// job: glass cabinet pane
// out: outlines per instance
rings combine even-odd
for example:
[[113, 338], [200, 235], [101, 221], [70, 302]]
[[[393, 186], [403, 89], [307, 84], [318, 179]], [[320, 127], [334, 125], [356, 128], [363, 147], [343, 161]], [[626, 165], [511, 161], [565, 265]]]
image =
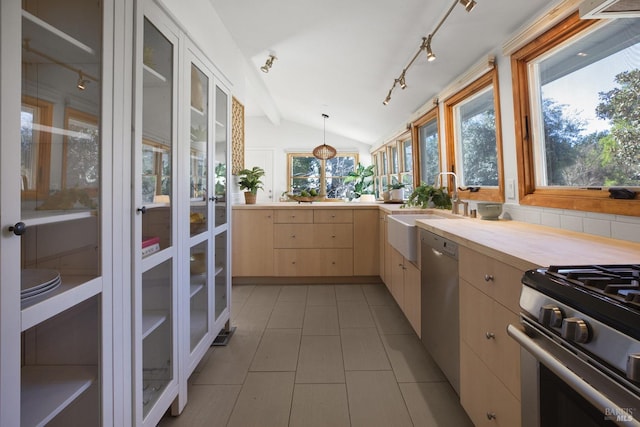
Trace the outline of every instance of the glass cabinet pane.
[[191, 65], [190, 136], [190, 187], [189, 191], [191, 208], [190, 213], [190, 232], [191, 236], [207, 231], [208, 227], [207, 215], [208, 181], [208, 167], [209, 115], [208, 101], [209, 85], [208, 77], [192, 63]]
[[208, 307], [209, 296], [207, 266], [208, 260], [208, 241], [205, 241], [191, 248], [190, 253], [190, 319], [190, 350], [193, 351], [196, 346], [208, 332], [208, 314], [209, 312]]
[[142, 337], [143, 341], [142, 354], [142, 397], [143, 413], [145, 417], [173, 377], [172, 340], [172, 263], [170, 259], [145, 272], [142, 276], [143, 299], [142, 304]]
[[101, 424], [102, 314], [102, 295], [94, 289], [102, 287], [101, 204], [102, 180], [101, 160], [103, 145], [101, 127], [103, 2], [87, 2], [83, 0], [23, 0], [20, 20], [14, 28], [21, 27], [21, 58], [10, 58], [21, 61], [21, 74], [2, 78], [21, 79], [20, 140], [13, 143], [20, 154], [20, 165], [2, 163], [16, 173], [13, 185], [20, 186], [20, 200], [11, 200], [14, 205], [20, 203], [20, 221], [13, 231], [18, 235], [24, 225], [26, 231], [20, 236], [20, 253], [2, 255], [14, 258], [21, 268], [21, 286], [20, 299], [21, 317], [8, 323], [21, 331], [20, 362], [20, 391], [20, 408], [14, 408], [19, 412], [22, 425], [97, 425]]
[[227, 306], [227, 254], [228, 250], [227, 243], [227, 232], [225, 232], [218, 234], [215, 239], [215, 313], [214, 318], [218, 319]]
[[215, 226], [217, 227], [227, 223], [227, 156], [228, 134], [228, 95], [218, 87], [216, 87], [215, 99], [216, 105], [216, 131], [214, 168], [215, 176]]
[[142, 217], [143, 242], [152, 239], [159, 239], [159, 249], [164, 249], [172, 245], [172, 170], [173, 100], [173, 71], [174, 49], [172, 44], [149, 20], [145, 19], [144, 26], [143, 81], [143, 123], [142, 174], [142, 203], [147, 211]]

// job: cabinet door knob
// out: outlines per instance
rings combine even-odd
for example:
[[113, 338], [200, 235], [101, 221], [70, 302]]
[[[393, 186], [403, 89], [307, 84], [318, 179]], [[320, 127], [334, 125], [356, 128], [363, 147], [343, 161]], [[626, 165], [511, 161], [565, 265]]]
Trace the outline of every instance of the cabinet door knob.
[[296, 237], [295, 233], [294, 235], [291, 235], [291, 238], [295, 238]]
[[484, 276], [484, 280], [487, 282], [493, 281], [494, 280], [494, 276], [489, 274], [485, 274]]
[[487, 340], [491, 339], [495, 339], [495, 334], [491, 332], [487, 332], [486, 331], [485, 336]]
[[8, 230], [14, 233], [14, 235], [19, 236], [25, 233], [26, 229], [26, 225], [22, 222], [18, 222], [12, 226], [8, 226]]
[[486, 415], [488, 420], [495, 420], [496, 418], [496, 414], [493, 412], [487, 412]]
[[136, 212], [140, 213], [145, 214], [147, 210], [146, 206], [142, 206], [142, 207], [137, 209]]

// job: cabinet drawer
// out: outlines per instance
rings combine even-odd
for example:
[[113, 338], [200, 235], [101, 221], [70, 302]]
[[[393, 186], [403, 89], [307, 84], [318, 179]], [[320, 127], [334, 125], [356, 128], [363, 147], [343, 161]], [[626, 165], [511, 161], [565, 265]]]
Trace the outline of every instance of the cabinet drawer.
[[[505, 386], [488, 370], [486, 366], [466, 344], [462, 341], [460, 351], [461, 374], [460, 391], [460, 402], [463, 407], [476, 427], [521, 427], [521, 405], [519, 400], [507, 390]], [[489, 416], [494, 414], [495, 418]]]
[[274, 223], [313, 223], [313, 210], [293, 209], [281, 209], [275, 210], [275, 214]]
[[353, 211], [348, 209], [319, 209], [314, 211], [314, 223], [353, 223]]
[[519, 312], [519, 300], [521, 289], [521, 279], [524, 273], [517, 269], [490, 257], [462, 246], [459, 246], [459, 269], [460, 277], [464, 279], [514, 312]]
[[274, 248], [351, 248], [353, 241], [353, 228], [352, 224], [317, 224], [313, 225], [303, 224], [276, 224], [274, 230]]
[[518, 316], [501, 305], [464, 280], [460, 280], [460, 337], [483, 361], [489, 369], [509, 390], [516, 398], [520, 399], [520, 346], [512, 339], [508, 335], [506, 330], [509, 323], [518, 324]]
[[274, 249], [274, 267], [276, 276], [349, 276], [353, 274], [352, 261], [352, 249]]

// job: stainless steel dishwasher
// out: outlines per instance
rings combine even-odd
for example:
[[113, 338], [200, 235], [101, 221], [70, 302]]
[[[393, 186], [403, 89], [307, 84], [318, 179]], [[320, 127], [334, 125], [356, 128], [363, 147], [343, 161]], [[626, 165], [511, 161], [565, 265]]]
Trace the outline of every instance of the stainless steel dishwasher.
[[421, 337], [423, 344], [434, 360], [443, 372], [458, 395], [460, 374], [459, 359], [459, 295], [458, 272], [458, 247], [456, 243], [428, 231], [422, 229], [420, 234], [421, 244]]

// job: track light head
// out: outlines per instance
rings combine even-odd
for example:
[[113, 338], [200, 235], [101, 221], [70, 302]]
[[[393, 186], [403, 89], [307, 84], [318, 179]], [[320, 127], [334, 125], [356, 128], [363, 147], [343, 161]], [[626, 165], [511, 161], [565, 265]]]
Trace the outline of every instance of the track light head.
[[387, 96], [383, 102], [383, 105], [388, 105], [391, 99], [391, 90], [390, 90]]
[[89, 80], [85, 79], [81, 70], [80, 72], [79, 70], [78, 75], [77, 88], [82, 91], [84, 91]]
[[406, 82], [405, 75], [406, 70], [403, 70], [403, 71], [399, 78], [397, 80], [396, 78], [396, 82], [400, 87], [400, 88], [404, 90], [407, 86]]
[[430, 62], [435, 61], [436, 57], [432, 50], [431, 43], [432, 35], [429, 35], [425, 42], [422, 43], [425, 47], [427, 57], [427, 61]]
[[471, 12], [476, 5], [477, 4], [475, 0], [459, 0], [459, 3], [464, 7], [467, 12]]
[[264, 73], [268, 73], [270, 69], [273, 65], [274, 60], [278, 59], [277, 58], [275, 55], [271, 54], [270, 54], [265, 63], [261, 68], [260, 66], [260, 70], [264, 72]]

